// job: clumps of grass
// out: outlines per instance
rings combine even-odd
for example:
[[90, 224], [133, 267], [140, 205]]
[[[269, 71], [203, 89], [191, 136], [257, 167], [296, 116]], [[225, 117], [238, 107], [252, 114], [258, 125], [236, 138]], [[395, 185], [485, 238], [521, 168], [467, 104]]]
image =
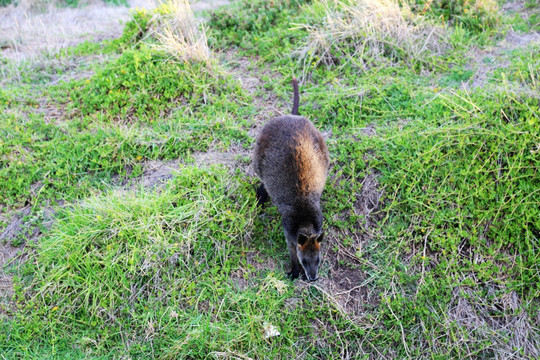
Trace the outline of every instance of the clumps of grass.
[[[151, 350], [175, 359], [177, 354], [202, 354], [227, 348], [241, 350], [253, 343], [265, 343], [255, 328], [262, 328], [263, 321], [274, 321], [272, 314], [283, 305], [282, 301], [289, 292], [288, 285], [271, 275], [271, 282], [259, 288], [238, 293], [230, 279], [232, 272], [236, 271], [242, 258], [244, 238], [252, 230], [255, 213], [255, 202], [251, 186], [221, 168], [201, 169], [186, 167], [160, 192], [138, 191], [131, 194], [120, 190], [93, 197], [60, 211], [58, 219], [48, 235], [39, 242], [35, 256], [27, 262], [27, 287], [19, 293], [19, 325], [32, 324], [22, 333], [10, 330], [1, 332], [0, 338], [3, 349], [16, 347], [16, 343], [47, 328], [68, 342], [77, 339], [69, 345], [84, 351], [88, 345], [106, 355], [111, 347], [128, 348], [131, 355]], [[56, 335], [47, 340], [54, 343]]]
[[132, 18], [125, 24], [122, 35], [120, 38], [113, 40], [113, 43], [117, 46], [123, 48], [130, 48], [135, 47], [139, 44], [141, 40], [145, 38], [153, 19], [152, 13], [144, 9], [136, 9], [131, 14]]
[[[195, 168], [182, 168], [183, 174], [179, 176], [165, 189], [158, 193], [138, 192], [130, 193], [120, 190], [104, 196], [90, 198], [71, 208], [63, 211], [58, 222], [47, 237], [39, 243], [36, 274], [32, 287], [40, 300], [58, 307], [58, 314], [76, 314], [91, 321], [108, 321], [145, 299], [158, 297], [164, 285], [173, 285], [181, 287], [183, 279], [177, 279], [176, 273], [183, 273], [182, 278], [199, 276], [209, 268], [219, 267], [221, 273], [227, 274], [232, 263], [230, 257], [233, 245], [238, 246], [242, 240], [241, 234], [248, 229], [253, 219], [252, 204], [247, 198], [236, 204], [238, 184], [228, 181], [226, 172], [222, 170], [199, 170]], [[169, 283], [174, 280], [181, 283]]]
[[77, 104], [77, 110], [84, 115], [99, 113], [106, 118], [111, 118], [121, 122], [131, 122], [137, 119], [147, 121], [152, 121], [166, 117], [173, 109], [188, 105], [194, 110], [212, 101], [214, 97], [226, 92], [233, 93], [237, 92], [233, 82], [228, 76], [217, 73], [207, 67], [205, 63], [197, 62], [187, 62], [179, 63], [171, 59], [164, 52], [158, 52], [144, 44], [137, 49], [126, 50], [119, 58], [105, 66], [90, 79], [77, 81], [71, 84], [71, 102]]
[[295, 25], [297, 29], [305, 30], [308, 34], [297, 53], [303, 66], [304, 73], [321, 64], [329, 66], [339, 65], [344, 66], [350, 63], [365, 69], [386, 59], [394, 62], [403, 60], [415, 64], [427, 64], [429, 58], [435, 54], [439, 54], [445, 49], [444, 42], [440, 41], [444, 33], [440, 27], [429, 24], [420, 17], [414, 15], [406, 5], [401, 6], [396, 2], [389, 0], [380, 1], [370, 0], [353, 1], [343, 0], [339, 1], [317, 0], [306, 10], [311, 13], [309, 23]]
[[158, 48], [163, 50], [177, 59], [181, 61], [197, 61], [209, 64], [211, 57], [211, 53], [207, 41], [206, 31], [203, 23], [201, 26], [195, 18], [188, 0], [171, 0], [164, 5], [165, 9], [161, 25], [154, 31], [159, 43]]
[[171, 0], [149, 13], [143, 10], [135, 12], [133, 19], [127, 24], [123, 35], [114, 45], [124, 49], [120, 57], [98, 71], [92, 78], [71, 83], [71, 100], [78, 104], [76, 109], [84, 115], [100, 114], [100, 117], [111, 118], [121, 122], [131, 122], [135, 120], [151, 121], [168, 116], [175, 109], [187, 105], [192, 112], [223, 94], [239, 93], [236, 85], [230, 76], [224, 74], [212, 58], [207, 42], [204, 28], [200, 28], [194, 17], [189, 4], [186, 0]]
[[481, 32], [495, 27], [500, 21], [500, 15], [498, 12], [498, 3], [494, 0], [417, 0], [413, 2], [412, 8], [418, 13], [426, 14], [435, 17], [441, 18], [454, 24], [458, 24], [474, 32]]
[[287, 23], [292, 17], [296, 16], [301, 5], [311, 2], [308, 0], [275, 0], [271, 1], [267, 0], [242, 0], [217, 10], [212, 13], [208, 23], [210, 27], [222, 33], [220, 37], [216, 42], [216, 46], [220, 47], [226, 44], [233, 45], [245, 44], [249, 39], [253, 39], [262, 34], [283, 23]]
[[188, 0], [168, 0], [150, 12], [143, 9], [136, 10], [133, 14], [133, 18], [126, 24], [122, 36], [113, 43], [123, 49], [137, 48], [144, 44], [149, 44], [155, 51], [167, 54], [182, 62], [202, 62], [210, 66], [212, 55], [208, 43], [204, 24], [197, 20], [194, 15]]

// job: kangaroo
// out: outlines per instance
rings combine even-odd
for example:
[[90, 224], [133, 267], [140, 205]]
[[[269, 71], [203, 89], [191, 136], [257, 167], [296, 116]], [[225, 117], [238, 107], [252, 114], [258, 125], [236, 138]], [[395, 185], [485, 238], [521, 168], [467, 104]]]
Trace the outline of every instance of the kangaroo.
[[320, 258], [320, 244], [325, 236], [322, 227], [323, 218], [320, 206], [320, 200], [326, 181], [329, 164], [329, 154], [323, 138], [320, 133], [310, 121], [298, 114], [299, 100], [298, 81], [293, 77], [293, 87], [294, 93], [292, 115], [286, 115], [273, 118], [263, 127], [254, 147], [253, 164], [255, 172], [262, 182], [257, 191], [258, 202], [262, 204], [270, 197], [282, 216], [282, 223], [291, 259], [291, 271], [287, 274], [295, 280], [303, 269], [308, 281], [317, 281]]

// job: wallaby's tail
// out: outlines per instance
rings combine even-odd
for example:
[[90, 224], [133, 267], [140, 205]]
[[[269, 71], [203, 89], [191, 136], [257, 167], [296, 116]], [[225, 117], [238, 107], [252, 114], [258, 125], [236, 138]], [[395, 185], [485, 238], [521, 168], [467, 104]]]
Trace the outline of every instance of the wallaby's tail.
[[292, 80], [294, 97], [293, 98], [293, 102], [292, 115], [298, 115], [299, 103], [299, 95], [298, 82], [296, 78], [296, 77], [293, 76]]

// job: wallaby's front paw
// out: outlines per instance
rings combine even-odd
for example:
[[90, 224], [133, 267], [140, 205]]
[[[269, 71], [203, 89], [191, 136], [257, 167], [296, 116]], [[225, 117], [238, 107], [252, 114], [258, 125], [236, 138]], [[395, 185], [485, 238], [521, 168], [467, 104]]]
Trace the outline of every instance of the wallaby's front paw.
[[297, 279], [299, 276], [300, 275], [298, 271], [291, 271], [287, 273], [288, 277], [292, 279], [291, 280]]
[[269, 200], [269, 196], [264, 186], [264, 184], [261, 184], [256, 191], [256, 196], [258, 204], [258, 205], [262, 205]]

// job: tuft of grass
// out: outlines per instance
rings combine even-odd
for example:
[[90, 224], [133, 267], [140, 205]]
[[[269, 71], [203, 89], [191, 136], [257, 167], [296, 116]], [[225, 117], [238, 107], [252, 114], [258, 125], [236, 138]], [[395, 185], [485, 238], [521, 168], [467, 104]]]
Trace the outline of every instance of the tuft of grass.
[[296, 28], [306, 31], [308, 35], [298, 50], [299, 57], [305, 71], [320, 64], [346, 66], [350, 63], [366, 70], [373, 63], [381, 62], [381, 58], [388, 58], [391, 62], [406, 61], [413, 63], [427, 63], [427, 58], [433, 54], [439, 54], [445, 49], [442, 29], [428, 23], [420, 17], [413, 15], [405, 3], [401, 5], [396, 2], [388, 0], [382, 1], [369, 0], [355, 1], [333, 1], [321, 0], [314, 2], [308, 10], [313, 12], [310, 19], [321, 19], [307, 24], [296, 24]]
[[446, 21], [460, 25], [474, 32], [478, 33], [495, 28], [500, 21], [499, 7], [496, 0], [415, 0], [411, 2], [413, 8], [416, 12], [442, 18]]
[[106, 322], [119, 315], [129, 308], [135, 309], [143, 299], [156, 298], [165, 288], [169, 288], [171, 278], [177, 278], [176, 273], [183, 273], [175, 287], [189, 293], [189, 288], [183, 289], [182, 279], [195, 278], [203, 274], [210, 268], [220, 269], [219, 273], [228, 274], [233, 261], [231, 257], [235, 246], [241, 245], [243, 232], [248, 231], [253, 219], [253, 202], [247, 197], [236, 203], [238, 185], [227, 180], [226, 172], [222, 170], [201, 170], [194, 168], [183, 168], [181, 175], [176, 177], [167, 188], [158, 193], [139, 192], [131, 193], [120, 190], [104, 196], [92, 197], [71, 208], [62, 211], [56, 224], [48, 236], [40, 241], [34, 279], [30, 287], [35, 290], [33, 298], [58, 307], [57, 314], [61, 317], [68, 314], [94, 321]]
[[209, 64], [211, 57], [211, 53], [208, 46], [206, 32], [204, 24], [199, 24], [194, 15], [188, 0], [172, 0], [162, 6], [167, 10], [163, 11], [166, 15], [158, 29], [154, 30], [159, 44], [157, 47], [181, 61], [195, 61]]
[[289, 21], [298, 15], [298, 11], [302, 5], [311, 2], [308, 0], [278, 0], [274, 1], [262, 0], [242, 0], [233, 3], [229, 6], [218, 9], [212, 12], [208, 23], [210, 28], [220, 33], [212, 35], [219, 36], [219, 39], [211, 39], [217, 48], [226, 45], [239, 45], [246, 46], [252, 41], [256, 41], [259, 36], [275, 28], [280, 28], [284, 26], [288, 26]]
[[138, 49], [127, 50], [116, 60], [112, 62], [99, 71], [90, 79], [76, 81], [70, 84], [70, 99], [78, 104], [77, 109], [84, 115], [98, 113], [121, 122], [131, 122], [137, 119], [148, 121], [154, 121], [160, 118], [167, 117], [171, 110], [188, 103], [194, 110], [207, 103], [211, 102], [214, 97], [227, 92], [235, 92], [233, 83], [225, 76], [215, 72], [207, 67], [205, 63], [198, 62], [178, 63], [162, 52], [157, 52], [145, 44], [141, 44]]

